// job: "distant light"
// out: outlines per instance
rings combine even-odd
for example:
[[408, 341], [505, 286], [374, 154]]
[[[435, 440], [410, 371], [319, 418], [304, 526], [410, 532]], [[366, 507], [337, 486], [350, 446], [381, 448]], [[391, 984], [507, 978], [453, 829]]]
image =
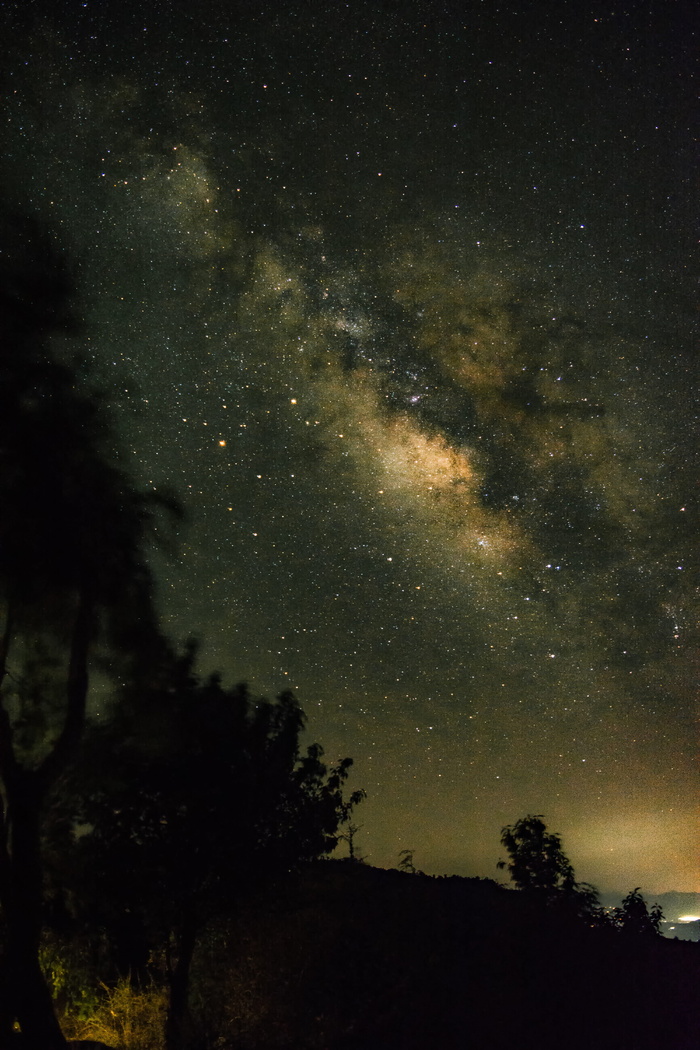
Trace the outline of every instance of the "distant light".
[[695, 915], [692, 914], [688, 915], [679, 916], [677, 922], [686, 923], [691, 922], [700, 921], [700, 915]]

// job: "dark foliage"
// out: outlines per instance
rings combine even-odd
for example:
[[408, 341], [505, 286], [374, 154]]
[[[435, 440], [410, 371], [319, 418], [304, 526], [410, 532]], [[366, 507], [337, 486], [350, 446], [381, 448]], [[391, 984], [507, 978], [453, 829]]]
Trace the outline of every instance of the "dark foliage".
[[[346, 758], [330, 770], [323, 762], [323, 751], [316, 743], [300, 755], [298, 738], [306, 720], [292, 692], [284, 692], [274, 702], [252, 697], [244, 684], [225, 689], [216, 675], [202, 681], [194, 672], [196, 649], [190, 645], [182, 656], [165, 661], [150, 688], [125, 699], [113, 721], [93, 730], [84, 750], [84, 759], [61, 794], [65, 817], [54, 840], [56, 868], [62, 887], [71, 886], [84, 927], [106, 930], [114, 948], [114, 968], [138, 981], [147, 977], [154, 953], [164, 959], [171, 990], [169, 1046], [179, 1045], [184, 1035], [190, 961], [202, 926], [214, 917], [228, 914], [252, 886], [333, 850], [340, 828], [364, 794], [358, 790], [345, 799], [342, 793], [352, 762]], [[71, 845], [70, 821], [89, 829]]]
[[507, 868], [512, 879], [518, 889], [547, 901], [550, 906], [589, 918], [594, 921], [604, 921], [599, 905], [597, 892], [593, 886], [576, 881], [573, 865], [563, 851], [560, 835], [548, 831], [542, 815], [526, 815], [511, 826], [503, 827], [501, 834], [501, 843], [507, 849], [510, 858], [508, 862], [499, 861], [497, 867], [501, 869]]
[[624, 899], [620, 908], [616, 908], [612, 914], [612, 923], [628, 934], [647, 936], [661, 936], [661, 924], [663, 920], [663, 913], [661, 907], [656, 903], [650, 910], [638, 887], [628, 893]]
[[145, 546], [157, 531], [157, 512], [160, 505], [177, 514], [176, 501], [140, 491], [115, 459], [115, 440], [106, 406], [98, 393], [85, 387], [85, 361], [68, 359], [54, 348], [56, 337], [80, 331], [72, 309], [75, 293], [67, 266], [44, 232], [25, 220], [15, 220], [2, 228], [4, 267], [0, 273], [0, 319], [3, 336], [0, 347], [0, 581], [3, 597], [11, 608], [13, 627], [56, 633], [61, 643], [65, 637], [65, 619], [73, 611], [77, 594], [88, 594], [96, 616], [100, 615], [112, 641], [132, 642], [126, 620], [142, 622], [152, 615], [150, 574], [144, 555]]
[[501, 843], [508, 851], [510, 858], [509, 862], [499, 861], [498, 868], [507, 868], [512, 879], [518, 889], [540, 891], [549, 895], [573, 885], [575, 881], [573, 867], [563, 852], [559, 835], [548, 831], [541, 815], [528, 815], [511, 826], [503, 827], [501, 834]]

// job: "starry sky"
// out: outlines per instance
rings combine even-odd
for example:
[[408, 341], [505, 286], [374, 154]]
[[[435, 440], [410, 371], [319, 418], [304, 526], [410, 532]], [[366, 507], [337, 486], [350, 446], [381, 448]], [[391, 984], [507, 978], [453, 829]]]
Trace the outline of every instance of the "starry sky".
[[29, 0], [0, 4], [4, 40], [2, 181], [6, 202], [48, 223], [76, 270], [87, 354], [112, 403], [132, 469], [143, 486], [176, 490], [188, 511], [177, 560], [154, 555], [164, 627], [173, 638], [200, 637], [203, 671], [215, 669], [265, 695], [294, 689], [328, 758], [355, 757], [351, 786], [369, 793], [356, 815], [358, 851], [375, 865], [394, 866], [405, 848], [425, 872], [497, 877], [500, 827], [535, 812], [561, 834], [578, 876], [604, 889], [697, 890], [694, 589], [695, 507], [694, 208], [691, 85], [694, 23], [690, 4], [459, 2], [132, 2], [128, 0]]

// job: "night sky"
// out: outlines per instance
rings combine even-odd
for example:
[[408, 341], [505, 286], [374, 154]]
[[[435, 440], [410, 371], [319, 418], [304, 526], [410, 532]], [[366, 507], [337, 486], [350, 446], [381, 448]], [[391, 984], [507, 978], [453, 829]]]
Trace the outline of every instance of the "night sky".
[[47, 221], [76, 271], [87, 352], [99, 381], [109, 390], [131, 468], [144, 486], [175, 489], [188, 509], [177, 561], [156, 558], [163, 623], [171, 637], [202, 639], [202, 665], [267, 696], [292, 687], [329, 759], [355, 757], [351, 786], [369, 793], [356, 815], [358, 851], [374, 865], [393, 866], [405, 848], [425, 872], [496, 876], [500, 828], [530, 812], [561, 833], [578, 876], [604, 889], [697, 890], [694, 686], [695, 421], [693, 116], [691, 86], [694, 19], [686, 3], [431, 3], [149, 2], [25, 2], [0, 4], [4, 43], [2, 180], [7, 204]]

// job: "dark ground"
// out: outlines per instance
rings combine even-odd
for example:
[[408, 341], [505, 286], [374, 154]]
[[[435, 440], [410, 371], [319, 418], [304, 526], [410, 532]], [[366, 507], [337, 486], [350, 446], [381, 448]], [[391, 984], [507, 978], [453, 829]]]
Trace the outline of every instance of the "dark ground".
[[591, 927], [533, 904], [523, 895], [488, 880], [431, 877], [340, 862], [324, 862], [258, 899], [240, 919], [212, 938], [200, 955], [196, 997], [208, 1036], [219, 1048], [365, 1050], [515, 1050], [696, 1050], [699, 1045], [697, 996], [700, 985], [700, 949], [694, 944]]

